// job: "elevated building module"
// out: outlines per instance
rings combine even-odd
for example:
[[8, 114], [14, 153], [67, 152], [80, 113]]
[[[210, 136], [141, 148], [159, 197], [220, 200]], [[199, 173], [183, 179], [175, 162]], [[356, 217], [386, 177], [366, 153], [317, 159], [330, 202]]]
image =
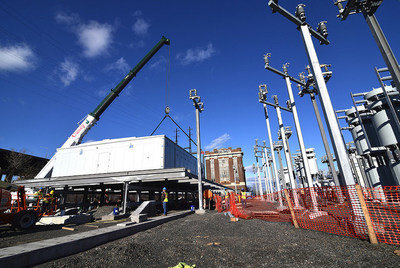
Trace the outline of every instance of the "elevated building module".
[[[53, 187], [60, 198], [60, 205], [71, 206], [66, 203], [67, 195], [83, 195], [83, 200], [87, 200], [88, 196], [100, 195], [100, 205], [104, 205], [105, 195], [121, 195], [124, 213], [126, 212], [134, 194], [136, 202], [140, 202], [144, 200], [161, 200], [161, 188], [166, 187], [171, 196], [170, 203], [178, 202], [179, 196], [183, 196], [187, 199], [189, 193], [194, 200], [198, 189], [197, 166], [197, 159], [192, 155], [163, 135], [158, 136], [134, 137], [90, 142], [66, 148], [59, 148], [54, 158], [53, 170], [50, 178], [37, 178], [30, 180], [19, 181], [19, 183], [28, 187]], [[224, 186], [202, 179], [203, 189], [222, 190]], [[149, 195], [145, 199], [141, 199], [143, 194]], [[82, 201], [82, 207], [89, 203]]]
[[109, 173], [131, 171], [152, 170], [176, 168], [184, 168], [194, 175], [197, 175], [197, 163], [196, 158], [162, 134], [158, 136], [134, 137], [108, 140], [86, 143], [71, 147], [58, 149], [56, 155], [52, 177], [57, 177], [81, 175]]

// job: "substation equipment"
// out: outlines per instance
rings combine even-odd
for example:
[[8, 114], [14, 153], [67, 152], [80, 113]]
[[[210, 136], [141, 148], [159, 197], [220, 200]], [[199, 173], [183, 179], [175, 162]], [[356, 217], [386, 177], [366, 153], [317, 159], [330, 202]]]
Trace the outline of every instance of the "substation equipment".
[[274, 151], [276, 151], [278, 156], [279, 165], [280, 169], [278, 173], [279, 179], [278, 185], [281, 185], [283, 189], [291, 188], [290, 187], [290, 182], [287, 170], [287, 168], [283, 166], [281, 152], [283, 148], [283, 144], [282, 141], [275, 141], [273, 144]]
[[328, 34], [326, 24], [327, 23], [323, 21], [318, 24], [317, 30], [315, 30], [306, 22], [305, 5], [299, 4], [296, 8], [295, 16], [279, 5], [276, 0], [270, 0], [268, 4], [271, 8], [273, 12], [278, 12], [295, 24], [300, 32], [305, 47], [318, 96], [320, 100], [321, 107], [324, 112], [325, 119], [332, 144], [336, 157], [340, 173], [346, 185], [351, 185], [355, 184], [349, 159], [347, 153], [346, 147], [344, 143], [339, 125], [337, 121], [335, 112], [333, 108], [323, 74], [321, 70], [321, 66], [318, 59], [311, 36], [317, 38], [321, 44], [329, 45], [327, 38]]
[[[364, 179], [364, 184], [369, 187], [378, 189], [384, 186], [392, 186], [400, 184], [400, 152], [399, 148], [400, 136], [400, 123], [399, 119], [400, 103], [400, 99], [398, 90], [400, 87], [400, 67], [390, 46], [375, 16], [375, 13], [383, 1], [381, 0], [339, 0], [334, 3], [339, 9], [338, 17], [345, 21], [349, 15], [353, 14], [362, 13], [368, 25], [382, 55], [387, 67], [379, 69], [375, 67], [375, 72], [381, 87], [373, 90], [369, 92], [350, 94], [354, 106], [349, 109], [336, 111], [339, 119], [346, 119], [348, 126], [341, 129], [350, 131], [354, 141], [355, 149], [349, 148], [349, 154], [355, 154], [354, 163], [361, 167], [361, 171], [359, 175], [360, 179]], [[380, 76], [388, 71], [391, 75], [381, 77]], [[383, 81], [391, 81], [391, 85], [385, 85]], [[377, 194], [377, 196], [383, 198], [381, 194]]]
[[[366, 178], [365, 185], [372, 188], [380, 188], [383, 186], [391, 186], [400, 185], [400, 124], [399, 120], [400, 110], [400, 93], [393, 87], [382, 83], [382, 87], [371, 90], [373, 91], [362, 93], [350, 93], [354, 106], [349, 109], [336, 111], [339, 114], [338, 119], [345, 119], [349, 127], [341, 128], [344, 130], [350, 130], [355, 146], [354, 154], [357, 154], [354, 161], [357, 165], [361, 167], [360, 179]], [[357, 101], [356, 98], [362, 98]], [[365, 176], [362, 175], [364, 170]]]
[[[271, 130], [269, 119], [268, 109], [267, 108], [267, 104], [263, 103], [263, 106], [266, 123], [268, 139], [271, 153], [271, 162], [273, 169], [273, 173], [271, 169], [271, 174], [273, 174], [275, 182], [275, 188], [276, 192], [280, 193], [281, 191], [280, 181], [278, 173], [277, 164], [275, 156], [275, 149], [274, 144], [272, 139]], [[259, 85], [259, 101], [261, 102], [264, 100], [266, 100], [267, 88], [266, 84], [261, 84], [263, 85]], [[282, 199], [278, 197], [279, 201], [279, 207], [283, 207]], [[281, 174], [283, 174], [283, 170], [281, 158], [279, 159], [281, 168]], [[279, 155], [280, 158], [280, 156], [280, 151], [278, 151]]]
[[296, 153], [293, 158], [295, 163], [297, 176], [302, 186], [302, 188], [307, 187], [313, 187], [321, 181], [315, 150], [314, 148], [307, 148], [306, 150], [306, 154], [308, 161], [310, 169], [310, 173], [312, 177], [312, 184], [308, 186], [308, 182], [306, 179], [304, 164], [301, 153]]
[[[264, 194], [264, 192], [261, 177], [261, 172], [259, 162], [259, 158], [263, 158], [262, 157], [260, 153], [262, 152], [258, 150], [257, 141], [256, 139], [256, 144], [253, 148], [254, 150], [254, 154], [256, 161], [256, 166], [258, 183], [258, 189], [259, 195], [263, 196]], [[265, 185], [267, 185], [266, 183]]]

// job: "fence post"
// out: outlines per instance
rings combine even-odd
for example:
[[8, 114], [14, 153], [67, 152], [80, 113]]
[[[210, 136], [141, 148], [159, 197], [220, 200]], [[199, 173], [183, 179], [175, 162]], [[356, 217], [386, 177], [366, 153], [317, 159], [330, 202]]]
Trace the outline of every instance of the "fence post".
[[289, 197], [287, 189], [284, 189], [284, 192], [286, 199], [287, 202], [289, 207], [295, 228], [299, 228], [299, 227], [295, 214], [291, 201]]
[[378, 244], [378, 243], [374, 229], [372, 223], [366, 204], [364, 198], [360, 185], [356, 184], [355, 186], [357, 193], [361, 206], [366, 222], [368, 230], [368, 233], [371, 244]]

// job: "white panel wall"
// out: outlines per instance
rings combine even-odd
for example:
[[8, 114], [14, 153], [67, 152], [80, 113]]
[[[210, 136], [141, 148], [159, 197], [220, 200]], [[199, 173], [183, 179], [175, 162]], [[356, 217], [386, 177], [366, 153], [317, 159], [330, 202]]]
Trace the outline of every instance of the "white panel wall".
[[163, 135], [159, 136], [155, 136], [135, 138], [126, 138], [87, 143], [67, 148], [61, 148], [57, 150], [55, 162], [52, 177], [103, 173], [156, 169], [182, 167], [190, 169], [192, 173], [197, 174], [197, 159], [171, 141]]

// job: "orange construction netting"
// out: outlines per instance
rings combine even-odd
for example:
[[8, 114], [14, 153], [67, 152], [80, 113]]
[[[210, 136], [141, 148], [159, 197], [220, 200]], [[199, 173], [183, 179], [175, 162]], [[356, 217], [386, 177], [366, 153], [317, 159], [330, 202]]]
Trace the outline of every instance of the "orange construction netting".
[[[364, 239], [369, 239], [366, 216], [361, 206], [364, 204], [374, 231], [379, 242], [391, 244], [400, 245], [400, 186], [369, 189], [353, 185], [346, 187], [323, 187], [303, 188], [288, 190], [262, 196], [252, 196], [247, 198], [245, 204], [238, 194], [230, 193], [229, 198], [224, 198], [218, 195], [213, 195], [218, 212], [228, 211], [235, 217], [246, 219], [259, 219], [276, 222], [288, 222], [297, 223], [299, 227], [339, 235]], [[364, 201], [360, 201], [360, 195]], [[292, 208], [293, 216], [290, 208]]]

